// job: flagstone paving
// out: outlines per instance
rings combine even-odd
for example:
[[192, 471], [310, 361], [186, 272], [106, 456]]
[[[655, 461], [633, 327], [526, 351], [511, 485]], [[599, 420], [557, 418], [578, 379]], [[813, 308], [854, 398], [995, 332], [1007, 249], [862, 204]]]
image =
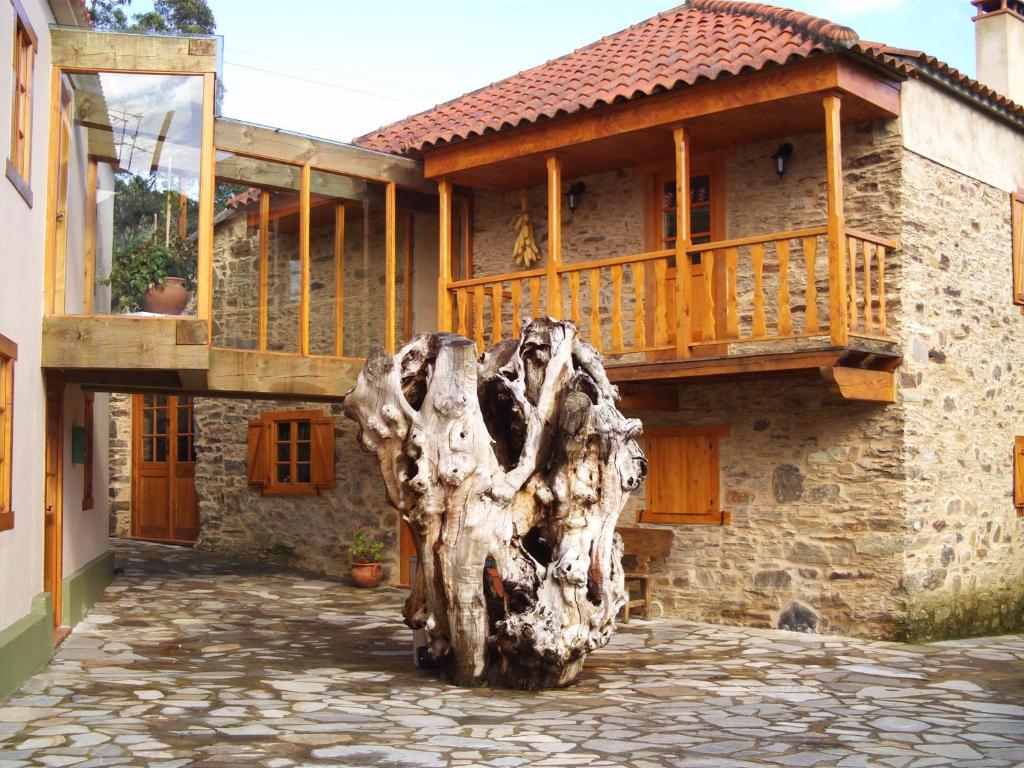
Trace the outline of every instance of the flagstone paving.
[[244, 564], [180, 548], [118, 541], [118, 561], [125, 569], [58, 651], [54, 661], [0, 707], [0, 766], [267, 766], [621, 766], [1011, 766], [1024, 764], [1024, 635], [913, 646], [659, 620], [622, 626], [611, 646], [591, 656], [582, 683], [570, 689], [537, 693], [455, 688], [411, 666], [410, 634], [398, 617], [403, 594], [393, 589], [358, 591], [331, 581]]

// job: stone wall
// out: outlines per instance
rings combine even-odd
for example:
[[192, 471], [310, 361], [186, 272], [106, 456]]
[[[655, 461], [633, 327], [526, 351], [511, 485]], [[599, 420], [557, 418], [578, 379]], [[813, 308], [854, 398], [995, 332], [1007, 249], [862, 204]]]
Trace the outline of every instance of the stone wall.
[[109, 488], [110, 510], [109, 532], [111, 536], [126, 537], [131, 536], [132, 473], [132, 395], [115, 393], [110, 395], [109, 448]]
[[903, 158], [904, 221], [901, 236], [907, 277], [904, 284], [906, 358], [900, 372], [901, 397], [906, 413], [907, 531], [906, 568], [910, 635], [926, 639], [973, 634], [1018, 631], [1024, 626], [1024, 532], [1013, 505], [1011, 453], [1014, 435], [1024, 434], [1024, 317], [1011, 300], [1010, 209], [1008, 193], [969, 178], [908, 151]]
[[[388, 577], [396, 577], [398, 514], [386, 502], [376, 460], [363, 452], [356, 442], [356, 425], [341, 414], [340, 405], [199, 398], [195, 402], [197, 467], [196, 484], [200, 499], [200, 533], [197, 548], [279, 563], [296, 569], [338, 576], [347, 575], [349, 568], [348, 552], [357, 527], [364, 526], [380, 535], [386, 543], [384, 564]], [[284, 409], [315, 409], [335, 417], [335, 485], [318, 496], [267, 496], [247, 483], [247, 423], [264, 412]]]

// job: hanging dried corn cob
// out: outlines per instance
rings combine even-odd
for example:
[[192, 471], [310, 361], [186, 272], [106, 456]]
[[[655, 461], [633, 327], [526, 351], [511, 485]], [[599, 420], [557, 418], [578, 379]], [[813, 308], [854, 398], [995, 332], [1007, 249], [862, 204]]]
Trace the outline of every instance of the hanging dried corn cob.
[[539, 260], [539, 250], [535, 240], [533, 229], [528, 210], [526, 192], [521, 195], [521, 212], [515, 220], [514, 227], [517, 234], [513, 250], [514, 259], [516, 264], [527, 268]]

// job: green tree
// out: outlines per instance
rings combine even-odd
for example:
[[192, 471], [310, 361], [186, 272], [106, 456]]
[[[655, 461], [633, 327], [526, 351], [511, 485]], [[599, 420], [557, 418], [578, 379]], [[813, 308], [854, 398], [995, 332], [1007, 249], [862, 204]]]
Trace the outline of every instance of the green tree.
[[216, 27], [215, 17], [206, 0], [155, 0], [152, 10], [131, 14], [131, 21], [128, 14], [134, 0], [91, 0], [90, 14], [97, 29], [165, 34], [214, 34]]

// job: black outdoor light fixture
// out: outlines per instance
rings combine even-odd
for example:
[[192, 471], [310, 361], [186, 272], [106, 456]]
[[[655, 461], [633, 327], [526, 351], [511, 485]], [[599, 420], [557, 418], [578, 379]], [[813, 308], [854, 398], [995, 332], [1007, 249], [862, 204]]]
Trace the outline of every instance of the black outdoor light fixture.
[[570, 187], [568, 191], [568, 205], [571, 212], [575, 214], [581, 198], [586, 189], [586, 184], [582, 181], [575, 181]]
[[787, 168], [787, 164], [793, 153], [793, 145], [787, 142], [779, 146], [775, 153], [772, 156], [776, 172], [780, 178], [785, 175]]

